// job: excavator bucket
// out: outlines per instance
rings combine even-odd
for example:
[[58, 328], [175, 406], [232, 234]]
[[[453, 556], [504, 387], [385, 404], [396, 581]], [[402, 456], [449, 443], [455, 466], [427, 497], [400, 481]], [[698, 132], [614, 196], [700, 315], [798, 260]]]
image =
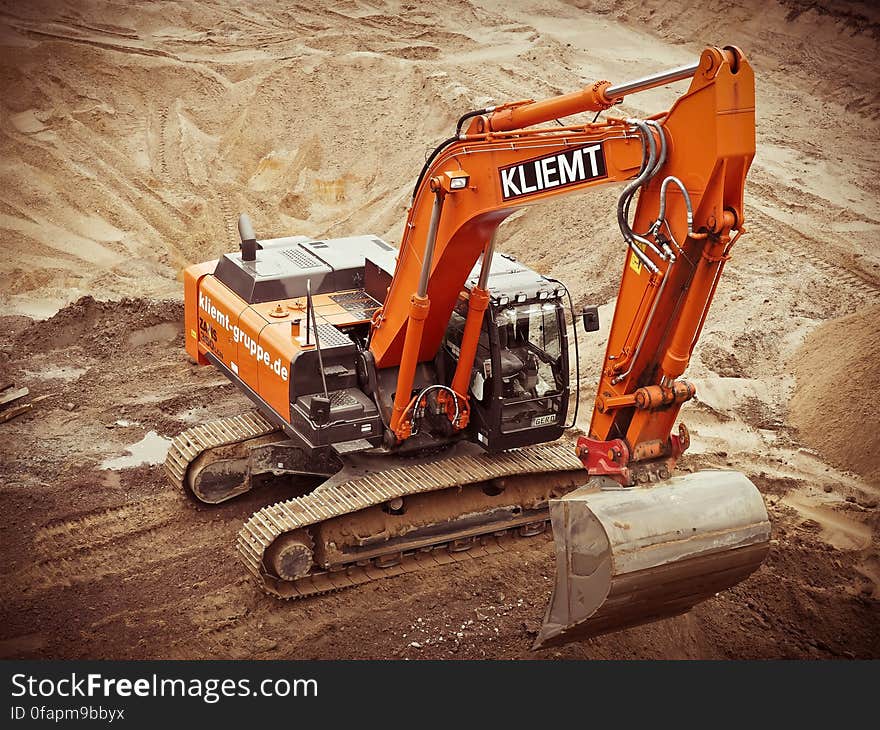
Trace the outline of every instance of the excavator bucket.
[[684, 613], [701, 601], [742, 581], [760, 566], [769, 549], [770, 525], [762, 496], [754, 485], [740, 472], [711, 470], [675, 477], [655, 485], [625, 488], [606, 478], [594, 478], [590, 483], [549, 504], [555, 543], [557, 570], [555, 589], [534, 649], [554, 646]]

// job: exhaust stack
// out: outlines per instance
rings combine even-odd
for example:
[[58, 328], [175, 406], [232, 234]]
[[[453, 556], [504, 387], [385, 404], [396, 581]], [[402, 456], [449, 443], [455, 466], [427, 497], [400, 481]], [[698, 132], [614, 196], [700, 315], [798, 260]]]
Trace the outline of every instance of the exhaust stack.
[[252, 262], [256, 260], [257, 241], [251, 221], [249, 217], [246, 213], [241, 213], [238, 222], [238, 228], [241, 241], [240, 247], [241, 251], [242, 261]]

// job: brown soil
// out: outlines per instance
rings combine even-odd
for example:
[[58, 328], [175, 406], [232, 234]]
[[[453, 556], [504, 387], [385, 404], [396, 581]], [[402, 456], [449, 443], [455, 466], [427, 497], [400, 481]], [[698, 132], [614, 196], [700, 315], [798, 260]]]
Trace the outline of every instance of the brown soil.
[[854, 314], [822, 324], [807, 337], [796, 360], [795, 369], [798, 385], [791, 402], [791, 419], [805, 443], [819, 450], [836, 466], [856, 472], [876, 484], [880, 484], [880, 413], [877, 408], [876, 395], [880, 387], [880, 306], [872, 306]]
[[[286, 493], [276, 486], [215, 509], [196, 506], [167, 485], [160, 466], [107, 467], [152, 432], [166, 438], [197, 422], [249, 408], [248, 401], [212, 369], [192, 366], [183, 355], [179, 266], [232, 249], [237, 210], [249, 210], [261, 235], [345, 235], [370, 231], [396, 242], [413, 180], [429, 147], [446, 136], [461, 111], [490, 103], [569, 91], [597, 78], [621, 80], [692, 61], [704, 42], [742, 46], [758, 72], [758, 154], [748, 180], [748, 234], [738, 243], [689, 371], [700, 397], [682, 411], [694, 438], [682, 468], [735, 467], [750, 475], [765, 496], [774, 529], [771, 554], [756, 575], [688, 615], [536, 655], [582, 658], [880, 657], [880, 522], [876, 415], [871, 406], [880, 279], [877, 29], [878, 13], [869, 3], [768, 2], [623, 0], [403, 3], [332, 0], [317, 8], [194, 2], [183, 5], [47, 1], [0, 4], [0, 181], [0, 299], [0, 379], [30, 387], [34, 409], [0, 426], [0, 657], [526, 658], [550, 592], [553, 562], [550, 542], [536, 537], [512, 554], [463, 563], [290, 604], [263, 597], [246, 577], [234, 554], [234, 536], [249, 513]], [[603, 331], [582, 340], [584, 399], [593, 395], [623, 252], [613, 215], [616, 189], [528, 210], [505, 225], [498, 246], [570, 284], [577, 302], [602, 304]], [[620, 114], [648, 114], [667, 107], [682, 87], [678, 85], [628, 99]]]

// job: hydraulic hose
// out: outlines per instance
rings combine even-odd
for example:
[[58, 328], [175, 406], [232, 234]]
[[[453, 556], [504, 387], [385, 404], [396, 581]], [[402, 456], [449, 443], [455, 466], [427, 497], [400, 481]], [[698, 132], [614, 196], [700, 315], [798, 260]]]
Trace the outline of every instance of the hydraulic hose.
[[412, 197], [414, 199], [430, 166], [438, 155], [447, 147], [458, 140], [458, 135], [445, 140], [438, 145], [431, 153], [426, 160], [419, 174], [413, 190]]
[[423, 180], [426, 173], [434, 159], [448, 146], [452, 143], [459, 140], [463, 124], [469, 119], [481, 115], [490, 113], [496, 109], [493, 105], [482, 109], [474, 110], [467, 112], [460, 117], [456, 125], [456, 131], [455, 136], [449, 138], [440, 143], [427, 158], [425, 163], [419, 174], [413, 190], [412, 197], [414, 199]]
[[481, 109], [467, 112], [461, 116], [456, 125], [456, 137], [460, 136], [464, 122], [473, 117], [491, 113], [496, 109], [495, 105]]
[[655, 170], [657, 158], [657, 144], [647, 124], [640, 120], [630, 118], [627, 123], [637, 128], [643, 140], [643, 144], [647, 150], [647, 159], [643, 158], [643, 164], [639, 175], [624, 188], [618, 201], [618, 222], [620, 230], [627, 244], [634, 254], [646, 268], [654, 274], [660, 270], [638, 246], [636, 237], [629, 224], [628, 220], [629, 204], [636, 191], [646, 182], [650, 179], [651, 175]]
[[659, 230], [665, 217], [667, 187], [671, 183], [675, 184], [681, 191], [685, 202], [687, 213], [686, 212], [688, 236], [693, 236], [693, 211], [691, 198], [685, 186], [681, 180], [674, 176], [668, 176], [662, 181], [660, 192], [660, 200], [658, 210], [658, 217], [651, 229], [653, 231]]
[[415, 414], [419, 407], [420, 400], [433, 390], [440, 390], [444, 392], [448, 392], [453, 398], [455, 409], [454, 418], [454, 422], [457, 421], [460, 415], [460, 410], [458, 402], [459, 395], [453, 389], [448, 386], [440, 384], [435, 384], [425, 387], [411, 402], [411, 407], [413, 411], [412, 423], [413, 425], [412, 436], [418, 433], [420, 418], [416, 418]]

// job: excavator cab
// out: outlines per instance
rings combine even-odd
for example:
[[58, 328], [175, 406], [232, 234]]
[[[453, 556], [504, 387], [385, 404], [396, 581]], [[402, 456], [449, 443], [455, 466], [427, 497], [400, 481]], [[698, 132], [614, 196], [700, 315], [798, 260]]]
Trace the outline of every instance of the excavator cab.
[[[558, 439], [563, 433], [567, 416], [570, 392], [569, 373], [569, 344], [564, 302], [565, 290], [563, 286], [546, 278], [504, 254], [495, 254], [489, 277], [490, 304], [483, 318], [482, 328], [470, 380], [471, 418], [474, 440], [490, 453]], [[438, 364], [444, 372], [452, 372], [458, 359], [468, 310], [468, 287], [462, 293], [451, 316]]]

